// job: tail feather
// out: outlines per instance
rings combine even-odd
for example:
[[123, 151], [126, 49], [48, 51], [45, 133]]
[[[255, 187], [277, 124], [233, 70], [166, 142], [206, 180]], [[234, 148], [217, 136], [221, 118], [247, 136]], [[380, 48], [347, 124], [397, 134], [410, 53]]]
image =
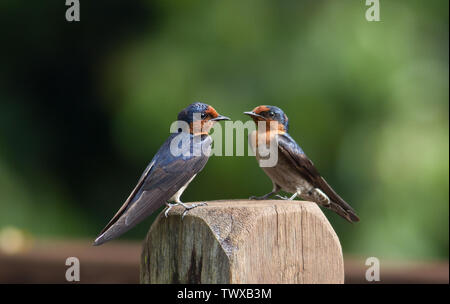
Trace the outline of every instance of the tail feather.
[[116, 222], [111, 226], [101, 233], [95, 240], [93, 244], [94, 246], [98, 246], [113, 239], [118, 237], [134, 227], [134, 224], [130, 225], [126, 225], [126, 216], [123, 216]]
[[331, 201], [330, 204], [323, 206], [333, 211], [348, 221], [352, 223], [354, 222], [358, 222], [360, 220], [359, 218], [354, 211], [355, 210], [349, 209], [345, 209], [338, 204], [333, 201]]
[[360, 219], [356, 214], [353, 208], [337, 194], [325, 180], [323, 177], [318, 179], [319, 183], [320, 189], [327, 195], [330, 200], [330, 204], [323, 206], [332, 210], [349, 221], [350, 222], [358, 222]]

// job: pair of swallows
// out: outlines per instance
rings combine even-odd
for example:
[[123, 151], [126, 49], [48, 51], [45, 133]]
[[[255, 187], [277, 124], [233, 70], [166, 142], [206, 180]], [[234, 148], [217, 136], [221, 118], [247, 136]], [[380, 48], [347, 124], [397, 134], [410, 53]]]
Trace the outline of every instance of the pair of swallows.
[[[173, 155], [170, 151], [172, 139], [180, 134], [175, 133], [170, 135], [157, 152], [146, 168], [126, 201], [100, 233], [93, 245], [99, 245], [120, 236], [164, 205], [168, 206], [164, 213], [167, 217], [170, 210], [175, 206], [182, 206], [184, 210], [182, 218], [192, 209], [207, 204], [203, 203], [184, 204], [180, 199], [182, 194], [189, 184], [204, 167], [209, 159], [209, 154], [192, 155], [192, 153], [177, 155]], [[293, 193], [289, 199], [293, 199], [298, 195], [316, 203], [321, 206], [332, 210], [350, 222], [360, 221], [358, 217], [352, 208], [334, 191], [320, 174], [311, 161], [305, 154], [301, 148], [288, 133], [288, 117], [279, 107], [262, 105], [244, 113], [252, 118], [257, 125], [261, 122], [277, 122], [278, 127], [276, 132], [279, 157], [283, 157], [283, 163], [289, 165], [276, 165], [270, 170], [264, 170], [273, 183], [273, 190], [265, 195], [258, 197], [251, 197], [251, 199], [266, 199], [282, 190]], [[197, 102], [188, 106], [178, 114], [178, 121], [186, 122], [190, 127], [190, 132], [182, 132], [182, 136], [191, 137], [196, 135], [194, 125], [194, 118], [201, 123], [202, 135], [207, 135], [213, 124], [230, 118], [219, 114], [212, 106]], [[189, 140], [191, 149], [202, 148], [204, 152], [211, 146], [212, 140], [210, 136], [201, 136], [201, 140]], [[294, 179], [286, 181], [283, 175], [287, 173]], [[297, 191], [306, 184], [308, 191]]]

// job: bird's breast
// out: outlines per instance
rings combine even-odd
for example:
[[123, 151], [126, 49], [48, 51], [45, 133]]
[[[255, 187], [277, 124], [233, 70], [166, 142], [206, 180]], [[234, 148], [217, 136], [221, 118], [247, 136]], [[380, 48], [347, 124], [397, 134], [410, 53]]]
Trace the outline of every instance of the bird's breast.
[[288, 192], [293, 193], [300, 191], [304, 193], [310, 190], [313, 186], [306, 180], [305, 180], [288, 158], [280, 152], [278, 148], [274, 151], [277, 155], [277, 160], [274, 166], [264, 167], [266, 166], [261, 166], [261, 158], [258, 152], [257, 136], [257, 132], [253, 131], [250, 137], [250, 143], [253, 150], [258, 163], [263, 170], [271, 179], [275, 183], [280, 186], [283, 190]]
[[269, 130], [265, 132], [258, 132], [258, 130], [253, 130], [249, 135], [249, 143], [251, 147], [255, 154], [259, 157], [259, 155], [258, 151], [260, 147], [264, 145], [264, 148], [269, 149], [271, 144], [276, 144], [276, 136], [279, 134], [275, 131], [271, 131]]
[[188, 186], [192, 181], [195, 177], [196, 175], [197, 174], [193, 175], [191, 179], [182, 187], [171, 197], [170, 201], [177, 202], [179, 202], [181, 196]]
[[304, 179], [295, 167], [280, 153], [277, 164], [273, 167], [262, 167], [263, 171], [270, 177], [273, 182], [280, 186], [283, 190], [288, 192], [293, 193], [300, 191], [304, 193], [310, 190], [312, 187], [308, 181]]

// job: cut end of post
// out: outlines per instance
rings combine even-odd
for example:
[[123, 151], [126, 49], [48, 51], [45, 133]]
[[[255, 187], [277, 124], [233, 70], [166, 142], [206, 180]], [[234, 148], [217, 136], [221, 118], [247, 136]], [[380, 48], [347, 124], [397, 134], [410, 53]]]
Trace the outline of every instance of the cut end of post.
[[206, 206], [201, 206], [193, 209], [181, 220], [184, 211], [184, 207], [174, 207], [169, 213], [167, 219], [162, 212], [153, 224], [144, 243], [141, 261], [141, 283], [326, 283], [344, 283], [344, 268], [341, 245], [337, 236], [324, 214], [315, 203], [300, 201], [267, 200], [261, 201], [243, 200], [208, 201]]

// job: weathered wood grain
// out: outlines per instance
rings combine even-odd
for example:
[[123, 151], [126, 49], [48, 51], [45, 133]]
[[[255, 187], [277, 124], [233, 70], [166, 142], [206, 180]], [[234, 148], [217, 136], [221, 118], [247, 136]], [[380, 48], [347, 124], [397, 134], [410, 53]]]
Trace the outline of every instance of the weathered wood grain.
[[208, 202], [208, 206], [199, 207], [192, 210], [181, 221], [182, 207], [176, 207], [171, 210], [167, 219], [161, 213], [153, 224], [144, 243], [141, 258], [141, 283], [344, 283], [344, 269], [342, 251], [338, 238], [330, 224], [318, 206], [314, 203], [299, 201], [254, 201], [242, 200], [240, 201], [220, 201]]

